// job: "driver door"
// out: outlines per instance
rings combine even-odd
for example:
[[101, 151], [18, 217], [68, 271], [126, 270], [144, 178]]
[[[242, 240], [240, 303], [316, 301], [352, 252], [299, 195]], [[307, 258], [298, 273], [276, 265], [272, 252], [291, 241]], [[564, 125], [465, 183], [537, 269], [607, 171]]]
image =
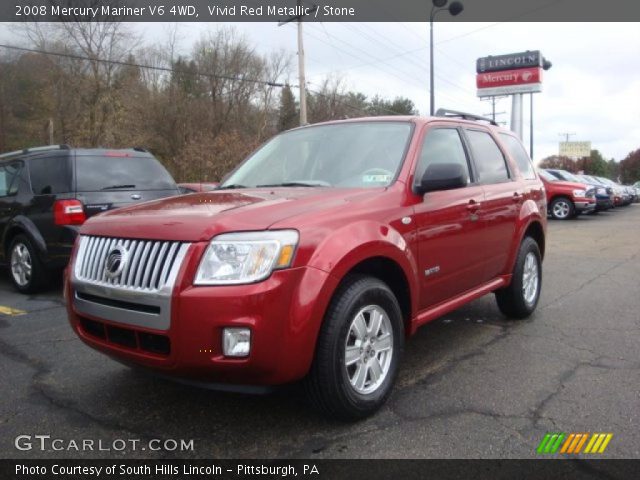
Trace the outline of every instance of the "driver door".
[[481, 248], [485, 226], [481, 219], [484, 196], [484, 189], [475, 182], [475, 176], [459, 129], [448, 125], [429, 126], [424, 134], [414, 177], [414, 184], [418, 183], [429, 165], [436, 163], [459, 163], [467, 173], [468, 182], [465, 187], [426, 193], [421, 202], [415, 205], [415, 217], [417, 225], [418, 257], [420, 281], [420, 310], [432, 307], [481, 284], [483, 276], [483, 249]]

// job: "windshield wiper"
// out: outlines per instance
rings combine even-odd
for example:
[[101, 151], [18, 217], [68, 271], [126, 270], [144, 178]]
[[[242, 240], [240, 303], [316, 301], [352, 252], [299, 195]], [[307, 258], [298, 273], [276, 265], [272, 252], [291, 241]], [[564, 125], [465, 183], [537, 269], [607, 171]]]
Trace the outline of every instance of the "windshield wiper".
[[117, 189], [134, 188], [136, 187], [136, 185], [130, 184], [125, 184], [123, 185], [114, 185], [102, 188], [101, 190]]
[[217, 190], [236, 189], [247, 188], [247, 186], [239, 184], [231, 184], [229, 185], [221, 186], [217, 188]]
[[286, 182], [275, 184], [270, 184], [258, 185], [255, 187], [259, 188], [282, 187], [329, 187], [332, 185], [327, 182], [321, 181], [307, 181], [309, 182], [301, 181], [293, 181], [291, 182]]

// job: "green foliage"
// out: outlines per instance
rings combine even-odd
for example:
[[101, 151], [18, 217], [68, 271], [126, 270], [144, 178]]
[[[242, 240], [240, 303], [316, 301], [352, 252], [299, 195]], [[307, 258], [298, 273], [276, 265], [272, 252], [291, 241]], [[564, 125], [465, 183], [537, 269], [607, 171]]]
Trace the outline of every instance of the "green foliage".
[[295, 98], [288, 83], [281, 91], [278, 127], [279, 131], [287, 130], [293, 128], [298, 125], [299, 121]]
[[640, 181], [640, 149], [630, 152], [620, 163], [620, 173], [621, 181], [625, 184], [633, 184], [638, 181]]
[[562, 169], [574, 173], [578, 172], [578, 167], [575, 161], [568, 157], [564, 156], [554, 155], [547, 157], [540, 162], [540, 167], [546, 169]]

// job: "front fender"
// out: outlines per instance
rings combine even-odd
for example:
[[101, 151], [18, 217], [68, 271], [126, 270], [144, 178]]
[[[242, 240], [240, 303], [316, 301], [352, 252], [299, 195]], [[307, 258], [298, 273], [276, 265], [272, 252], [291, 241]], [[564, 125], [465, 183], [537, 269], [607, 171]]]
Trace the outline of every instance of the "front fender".
[[401, 233], [389, 225], [367, 220], [353, 223], [334, 231], [319, 244], [308, 261], [309, 266], [326, 272], [339, 281], [358, 264], [368, 259], [376, 257], [382, 257], [394, 261], [403, 271], [410, 289], [411, 307], [412, 312], [416, 311], [418, 286], [416, 281], [418, 268], [413, 248]]
[[308, 372], [315, 352], [315, 345], [328, 307], [343, 278], [359, 263], [375, 257], [383, 257], [395, 262], [401, 269], [406, 277], [410, 292], [412, 316], [417, 306], [417, 263], [413, 252], [409, 244], [401, 234], [390, 226], [371, 221], [362, 221], [350, 224], [332, 232], [319, 243], [307, 261], [307, 268], [296, 289], [290, 314], [290, 322], [287, 334], [291, 336], [289, 344], [295, 351], [295, 355], [285, 355], [285, 361], [295, 361], [300, 369], [298, 375]]

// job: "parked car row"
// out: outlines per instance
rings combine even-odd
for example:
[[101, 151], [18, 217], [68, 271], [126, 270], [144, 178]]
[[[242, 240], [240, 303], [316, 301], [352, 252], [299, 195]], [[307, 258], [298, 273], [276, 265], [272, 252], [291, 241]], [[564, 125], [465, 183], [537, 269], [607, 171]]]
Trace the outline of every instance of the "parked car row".
[[562, 220], [573, 218], [580, 214], [589, 214], [610, 209], [621, 206], [626, 206], [633, 202], [638, 200], [638, 193], [634, 187], [620, 185], [607, 178], [590, 175], [579, 175], [560, 169], [539, 169], [538, 173], [545, 186], [548, 206], [548, 214], [555, 219]]

